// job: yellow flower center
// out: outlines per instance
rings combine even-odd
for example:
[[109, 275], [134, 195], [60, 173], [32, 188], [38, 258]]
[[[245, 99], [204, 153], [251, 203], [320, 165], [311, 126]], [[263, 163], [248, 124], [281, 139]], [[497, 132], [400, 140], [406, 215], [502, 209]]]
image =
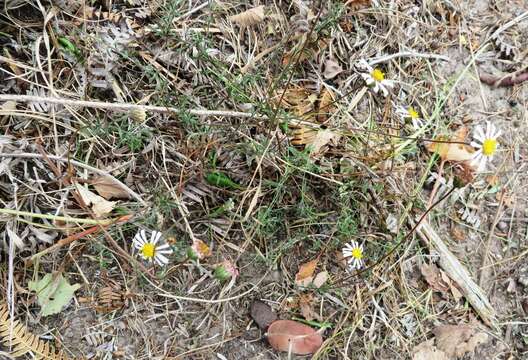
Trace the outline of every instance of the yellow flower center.
[[385, 74], [380, 70], [376, 68], [371, 73], [372, 78], [378, 82], [380, 82], [384, 80]]
[[352, 251], [352, 257], [359, 260], [363, 258], [363, 253], [361, 249], [359, 248], [354, 248]]
[[142, 247], [141, 251], [144, 257], [146, 258], [150, 258], [154, 257], [155, 253], [155, 245], [151, 243], [147, 243]]
[[494, 154], [498, 145], [497, 140], [493, 139], [486, 139], [483, 141], [482, 148], [482, 153], [487, 156], [490, 156]]
[[409, 107], [408, 109], [408, 113], [411, 119], [418, 119], [420, 116], [418, 112], [412, 107]]

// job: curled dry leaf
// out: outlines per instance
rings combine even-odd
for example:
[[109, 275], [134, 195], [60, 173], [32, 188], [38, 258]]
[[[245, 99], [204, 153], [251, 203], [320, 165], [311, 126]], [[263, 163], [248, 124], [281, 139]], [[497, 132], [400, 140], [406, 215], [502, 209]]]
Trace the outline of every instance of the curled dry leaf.
[[243, 12], [233, 16], [229, 17], [229, 20], [239, 25], [239, 26], [246, 27], [254, 25], [259, 23], [263, 21], [265, 17], [264, 9], [265, 11], [265, 6], [261, 5], [261, 6], [256, 7]]
[[109, 214], [114, 208], [117, 202], [111, 202], [96, 194], [89, 190], [85, 187], [77, 183], [74, 184], [79, 195], [86, 206], [91, 206], [94, 213], [97, 217], [102, 217]]
[[267, 334], [268, 341], [273, 348], [279, 351], [290, 352], [294, 354], [304, 355], [314, 353], [321, 347], [323, 340], [321, 335], [312, 328], [302, 323], [290, 320], [277, 320], [270, 325]]
[[260, 328], [264, 330], [268, 328], [270, 324], [277, 320], [279, 318], [269, 305], [259, 300], [256, 300], [252, 303], [250, 313], [252, 318], [257, 324]]
[[116, 182], [109, 177], [105, 176], [96, 176], [90, 180], [90, 184], [94, 186], [95, 190], [103, 197], [108, 200], [113, 198], [122, 199], [130, 199], [130, 194], [125, 190]]
[[451, 142], [431, 142], [426, 145], [427, 148], [430, 152], [437, 153], [443, 161], [449, 161], [462, 162], [471, 160], [473, 156], [474, 151], [473, 147], [460, 143], [465, 142], [468, 131], [467, 127], [461, 127], [455, 134], [453, 137], [449, 137], [441, 136], [434, 139], [438, 141], [453, 141]]

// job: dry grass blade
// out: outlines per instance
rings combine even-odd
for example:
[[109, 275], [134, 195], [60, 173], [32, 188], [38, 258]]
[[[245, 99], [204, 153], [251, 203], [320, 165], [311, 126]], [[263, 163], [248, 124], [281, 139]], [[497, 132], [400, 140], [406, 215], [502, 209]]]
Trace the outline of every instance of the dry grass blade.
[[56, 353], [47, 342], [41, 340], [35, 335], [29, 332], [25, 326], [21, 324], [18, 320], [10, 321], [10, 317], [7, 305], [3, 304], [0, 307], [0, 337], [3, 344], [8, 347], [11, 346], [12, 348], [10, 355], [14, 357], [18, 357], [32, 352], [37, 358], [55, 360], [65, 360], [69, 358], [61, 352]]

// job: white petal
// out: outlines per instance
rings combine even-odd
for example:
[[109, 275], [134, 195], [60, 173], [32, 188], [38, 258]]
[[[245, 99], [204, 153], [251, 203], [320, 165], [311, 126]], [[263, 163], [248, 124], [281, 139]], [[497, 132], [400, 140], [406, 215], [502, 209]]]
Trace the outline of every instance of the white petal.
[[475, 130], [476, 135], [475, 137], [480, 140], [483, 141], [485, 139], [485, 135], [483, 130], [481, 126], [479, 125], [478, 125]]
[[394, 82], [391, 80], [383, 80], [382, 79], [381, 84], [384, 86], [388, 88], [393, 88], [394, 86]]
[[482, 148], [482, 144], [481, 144], [473, 141], [469, 144], [473, 147], [477, 149], [481, 149]]
[[160, 238], [161, 238], [162, 234], [161, 232], [156, 231], [152, 231], [151, 238], [150, 242], [155, 245], [156, 245]]
[[495, 133], [493, 134], [493, 138], [496, 139], [501, 136], [502, 132], [500, 129], [497, 129]]
[[388, 91], [386, 87], [381, 83], [379, 83], [379, 87], [382, 91], [383, 96], [386, 97], [388, 95]]
[[158, 264], [162, 266], [167, 264], [169, 262], [168, 258], [163, 255], [160, 254], [155, 256], [155, 260], [159, 263]]

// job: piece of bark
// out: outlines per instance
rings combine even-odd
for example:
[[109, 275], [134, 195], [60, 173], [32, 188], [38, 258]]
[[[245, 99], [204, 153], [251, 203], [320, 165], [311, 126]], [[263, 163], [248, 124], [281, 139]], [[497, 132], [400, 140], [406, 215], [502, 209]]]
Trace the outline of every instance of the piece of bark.
[[487, 297], [483, 290], [473, 281], [469, 273], [456, 257], [454, 256], [434, 229], [425, 220], [417, 227], [416, 231], [426, 244], [431, 252], [437, 252], [440, 256], [439, 265], [460, 288], [464, 296], [469, 302], [484, 322], [487, 325], [494, 329], [498, 329], [496, 314]]

